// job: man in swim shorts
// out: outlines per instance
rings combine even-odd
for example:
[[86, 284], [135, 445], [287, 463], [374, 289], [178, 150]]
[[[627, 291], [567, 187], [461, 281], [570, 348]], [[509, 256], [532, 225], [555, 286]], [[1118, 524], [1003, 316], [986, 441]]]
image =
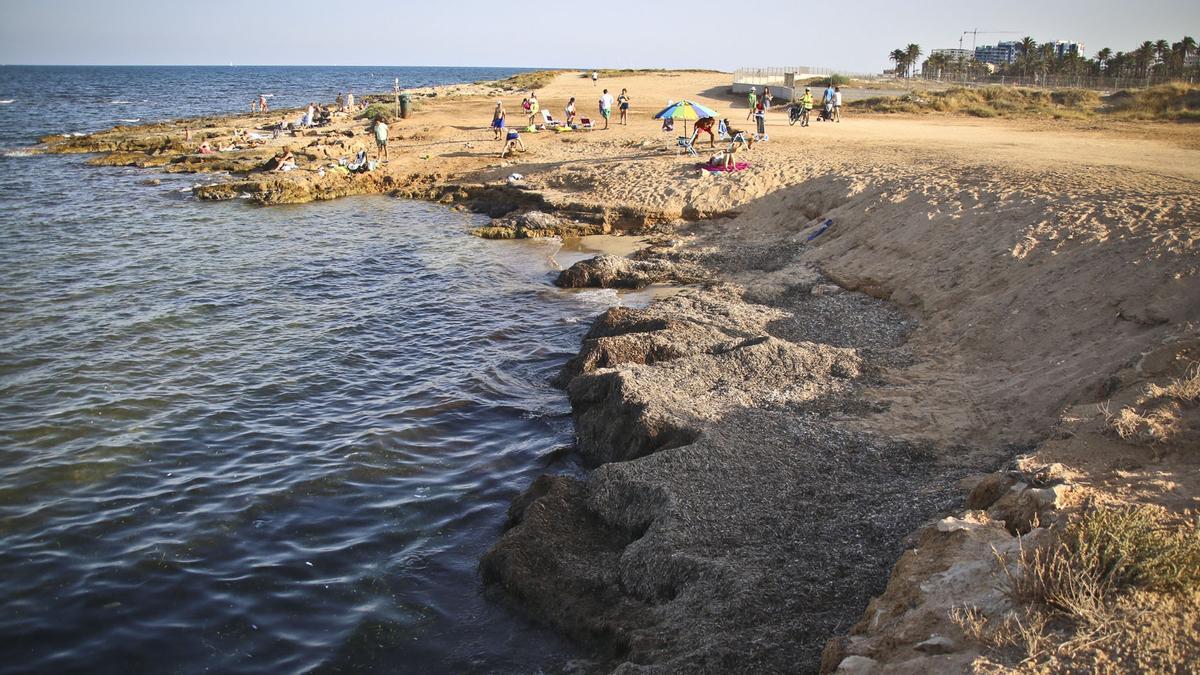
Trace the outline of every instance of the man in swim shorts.
[[381, 154], [385, 162], [388, 158], [387, 144], [388, 138], [388, 127], [382, 115], [376, 119], [374, 127], [374, 132], [377, 150], [377, 157]]
[[614, 99], [607, 89], [604, 89], [601, 97], [599, 101], [599, 110], [601, 115], [605, 121], [604, 129], [608, 129]]

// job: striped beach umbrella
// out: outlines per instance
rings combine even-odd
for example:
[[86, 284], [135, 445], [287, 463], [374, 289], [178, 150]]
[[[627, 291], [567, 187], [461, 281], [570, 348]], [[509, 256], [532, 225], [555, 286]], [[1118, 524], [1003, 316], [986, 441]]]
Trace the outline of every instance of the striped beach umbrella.
[[663, 119], [667, 118], [672, 119], [684, 120], [685, 123], [684, 130], [686, 136], [686, 122], [690, 120], [694, 121], [706, 117], [716, 117], [716, 113], [710, 109], [697, 103], [692, 102], [685, 99], [671, 104], [655, 115], [653, 119]]

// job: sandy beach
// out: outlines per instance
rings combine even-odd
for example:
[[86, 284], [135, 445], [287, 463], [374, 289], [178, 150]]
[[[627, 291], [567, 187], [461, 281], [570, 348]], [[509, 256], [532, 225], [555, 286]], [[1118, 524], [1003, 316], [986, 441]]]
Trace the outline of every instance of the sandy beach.
[[[652, 114], [684, 97], [715, 109], [736, 128], [752, 130], [744, 98], [730, 94], [727, 73], [657, 72], [591, 80], [564, 71], [537, 92], [542, 107], [560, 119], [569, 96], [593, 121], [600, 90], [630, 91], [629, 124], [587, 131], [521, 133], [527, 150], [504, 159], [488, 125], [497, 98], [517, 127], [523, 93], [485, 84], [415, 91], [415, 116], [391, 121], [390, 161], [367, 174], [341, 174], [330, 167], [374, 144], [364, 122], [347, 116], [246, 149], [195, 155], [197, 143], [235, 143], [232, 133], [298, 117], [294, 111], [124, 127], [88, 136], [46, 138], [46, 152], [97, 152], [93, 162], [208, 174], [194, 193], [203, 200], [246, 198], [267, 206], [382, 192], [495, 216], [484, 236], [638, 235], [642, 249], [594, 239], [588, 246], [620, 255], [579, 261], [559, 278], [563, 286], [685, 286], [642, 309], [613, 308], [600, 317], [559, 380], [570, 396], [585, 477], [542, 476], [511, 506], [509, 524], [479, 567], [500, 601], [588, 647], [592, 659], [572, 666], [582, 672], [953, 672], [1014, 663], [1012, 655], [954, 619], [956, 608], [972, 607], [997, 627], [1022, 605], [996, 587], [999, 574], [1086, 505], [1148, 505], [1175, 524], [1200, 505], [1200, 410], [1186, 393], [1200, 355], [1200, 127], [1187, 123], [866, 115], [846, 110], [843, 122], [790, 126], [782, 107], [768, 115], [769, 140], [736, 153], [750, 168], [726, 175], [699, 168], [710, 152], [707, 135], [697, 139], [700, 158], [681, 154]], [[1167, 606], [1153, 621], [1133, 618], [1109, 639], [1041, 655], [1036, 663], [1071, 670], [1108, 658], [1119, 671], [1200, 659], [1180, 597], [1140, 591], [1133, 601]], [[298, 169], [284, 174], [251, 171], [286, 146], [296, 153]], [[1189, 635], [1167, 648], [1146, 636]], [[1045, 629], [1064, 645], [1076, 634]]]

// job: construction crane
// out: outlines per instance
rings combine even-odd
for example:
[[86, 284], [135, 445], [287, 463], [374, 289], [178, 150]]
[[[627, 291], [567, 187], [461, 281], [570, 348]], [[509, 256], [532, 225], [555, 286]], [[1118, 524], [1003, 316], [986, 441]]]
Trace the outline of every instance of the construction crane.
[[980, 34], [990, 35], [1011, 34], [1017, 34], [1020, 32], [1010, 31], [982, 31], [976, 28], [970, 31], [963, 31], [960, 36], [959, 45], [959, 49], [962, 50], [963, 46], [963, 40], [967, 34], [973, 35], [972, 48], [973, 53], [976, 47], [977, 37]]

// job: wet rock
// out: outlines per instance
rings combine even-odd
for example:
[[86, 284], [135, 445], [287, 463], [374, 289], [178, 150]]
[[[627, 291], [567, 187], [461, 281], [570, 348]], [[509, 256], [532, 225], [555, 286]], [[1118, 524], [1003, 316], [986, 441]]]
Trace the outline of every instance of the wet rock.
[[[530, 211], [513, 214], [508, 214], [513, 208], [501, 209], [495, 220], [487, 226], [472, 230], [473, 235], [490, 239], [512, 239], [557, 237], [566, 235], [579, 236], [602, 233], [606, 228], [600, 224], [575, 222], [559, 216], [538, 211]], [[494, 212], [493, 205], [485, 208], [490, 214]]]
[[655, 283], [698, 283], [707, 276], [696, 267], [664, 260], [638, 260], [610, 255], [601, 255], [590, 259], [579, 261], [559, 274], [554, 284], [566, 288], [617, 288], [640, 289]]

